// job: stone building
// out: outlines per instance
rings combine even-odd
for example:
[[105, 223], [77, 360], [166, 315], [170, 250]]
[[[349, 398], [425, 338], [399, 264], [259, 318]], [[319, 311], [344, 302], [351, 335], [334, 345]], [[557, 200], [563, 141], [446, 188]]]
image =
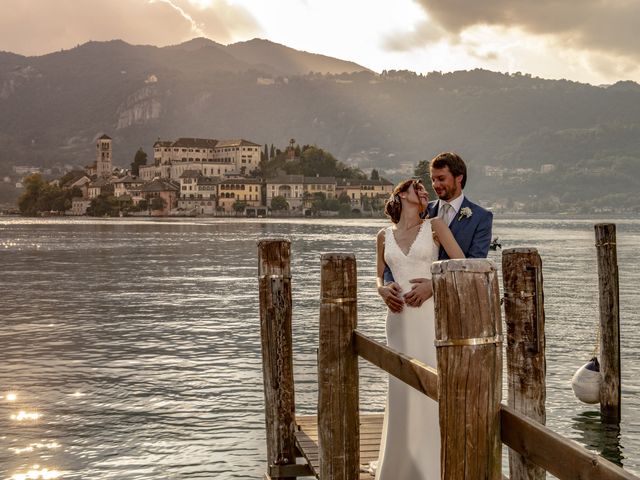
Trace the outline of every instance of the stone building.
[[266, 180], [266, 202], [267, 206], [271, 206], [272, 199], [277, 196], [284, 197], [289, 207], [289, 210], [295, 210], [302, 209], [303, 204], [304, 184], [305, 177], [302, 175], [282, 175], [277, 177], [271, 178]]
[[221, 140], [194, 138], [180, 138], [175, 141], [158, 140], [154, 144], [154, 164], [140, 167], [140, 177], [147, 181], [157, 178], [161, 178], [178, 180], [182, 174], [189, 170], [199, 171], [203, 176], [222, 176], [226, 174], [235, 174], [242, 175], [251, 173], [258, 167], [261, 157], [261, 146], [243, 139], [235, 140]]
[[[166, 215], [177, 206], [177, 202], [179, 191], [179, 185], [175, 182], [158, 179], [145, 184], [141, 188], [141, 195], [148, 201], [149, 209], [152, 215]], [[162, 208], [154, 208], [154, 199], [157, 197], [162, 199]]]
[[378, 180], [354, 179], [338, 179], [336, 186], [336, 196], [347, 195], [350, 200], [352, 209], [360, 209], [369, 207], [374, 203], [384, 203], [392, 193], [394, 187], [393, 183], [382, 178]]
[[112, 174], [112, 139], [104, 133], [102, 136], [98, 138], [96, 145], [96, 175], [100, 178], [110, 178]]
[[234, 213], [236, 202], [242, 203], [246, 206], [257, 207], [262, 205], [262, 181], [256, 178], [234, 177], [219, 179], [218, 188], [218, 211], [222, 213], [229, 214]]

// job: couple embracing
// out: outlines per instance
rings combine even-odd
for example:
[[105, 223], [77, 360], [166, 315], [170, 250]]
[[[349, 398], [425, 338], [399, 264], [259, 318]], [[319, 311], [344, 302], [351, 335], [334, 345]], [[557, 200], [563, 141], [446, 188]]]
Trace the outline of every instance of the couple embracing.
[[[430, 161], [430, 173], [433, 188], [439, 198], [431, 203], [423, 184], [417, 180], [406, 180], [397, 185], [385, 206], [385, 212], [393, 224], [377, 234], [377, 290], [389, 308], [386, 323], [386, 331], [388, 346], [436, 368], [434, 301], [432, 297], [431, 266], [433, 261], [454, 258], [486, 258], [491, 240], [492, 213], [469, 201], [463, 193], [467, 175], [465, 162], [455, 153], [445, 152]], [[390, 375], [379, 460], [370, 466], [376, 478], [381, 480], [440, 479], [440, 440], [438, 406], [436, 402]]]

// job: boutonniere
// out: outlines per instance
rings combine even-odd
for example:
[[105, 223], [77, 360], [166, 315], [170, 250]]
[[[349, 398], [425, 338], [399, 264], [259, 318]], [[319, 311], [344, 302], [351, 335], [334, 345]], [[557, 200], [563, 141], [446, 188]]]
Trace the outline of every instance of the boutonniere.
[[469, 207], [465, 207], [460, 210], [459, 215], [457, 220], [459, 221], [463, 219], [463, 218], [467, 218], [471, 217], [473, 213], [471, 209]]

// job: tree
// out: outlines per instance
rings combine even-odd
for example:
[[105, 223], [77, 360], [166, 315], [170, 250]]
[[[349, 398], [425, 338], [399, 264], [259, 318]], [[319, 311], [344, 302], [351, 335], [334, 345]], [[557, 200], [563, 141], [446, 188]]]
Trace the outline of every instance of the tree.
[[376, 169], [372, 169], [370, 176], [370, 179], [373, 180], [377, 181], [380, 179], [378, 170]]
[[352, 211], [351, 210], [351, 206], [348, 204], [341, 203], [338, 210], [340, 216], [347, 216], [351, 215]]
[[91, 216], [96, 216], [100, 217], [105, 216], [118, 216], [120, 209], [120, 204], [117, 198], [111, 195], [102, 194], [92, 200], [87, 210], [87, 214]]
[[76, 187], [72, 189], [65, 189], [48, 183], [43, 179], [41, 175], [36, 173], [28, 176], [22, 181], [25, 190], [18, 200], [18, 206], [21, 213], [26, 216], [35, 216], [42, 212], [63, 212], [71, 208], [73, 197], [82, 196], [82, 192]]
[[132, 175], [139, 176], [139, 167], [147, 164], [147, 156], [146, 151], [145, 153], [141, 146], [137, 151], [134, 158], [133, 162], [131, 164], [131, 171]]
[[285, 197], [281, 196], [274, 196], [271, 201], [271, 208], [276, 211], [287, 210], [289, 209], [289, 206], [287, 202]]
[[262, 156], [261, 160], [265, 161], [268, 160], [269, 160], [269, 152], [267, 144], [265, 142], [264, 147], [264, 151], [262, 152]]
[[28, 176], [23, 179], [22, 183], [25, 190], [19, 199], [18, 204], [19, 209], [22, 215], [31, 216], [37, 215], [41, 211], [40, 208], [41, 198], [46, 190], [47, 184], [40, 174], [36, 173]]
[[344, 192], [341, 192], [338, 198], [338, 200], [341, 204], [345, 204], [349, 205], [351, 204], [351, 200], [347, 193], [343, 191]]

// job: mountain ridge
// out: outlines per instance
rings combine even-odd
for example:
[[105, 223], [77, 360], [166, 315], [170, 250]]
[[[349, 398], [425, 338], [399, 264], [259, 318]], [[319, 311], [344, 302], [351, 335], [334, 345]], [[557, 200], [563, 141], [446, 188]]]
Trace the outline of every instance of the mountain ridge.
[[[640, 162], [640, 85], [623, 81], [605, 87], [564, 80], [550, 80], [519, 73], [509, 74], [478, 69], [448, 73], [434, 72], [423, 75], [408, 71], [388, 70], [378, 74], [354, 63], [299, 51], [260, 38], [228, 45], [197, 38], [174, 46], [130, 45], [124, 41], [90, 42], [75, 48], [32, 58], [0, 52], [0, 174], [10, 172], [12, 165], [84, 165], [93, 161], [95, 136], [107, 132], [114, 140], [114, 164], [127, 167], [140, 146], [149, 153], [156, 138], [202, 137], [220, 139], [242, 137], [260, 143], [284, 147], [292, 137], [302, 144], [316, 144], [350, 165], [380, 169], [396, 176], [411, 174], [411, 166], [444, 150], [456, 150], [469, 160], [475, 176], [486, 166], [539, 171], [542, 165], [554, 164], [557, 168], [590, 171], [622, 168], [635, 173]], [[344, 69], [347, 73], [324, 73], [328, 72]]]

